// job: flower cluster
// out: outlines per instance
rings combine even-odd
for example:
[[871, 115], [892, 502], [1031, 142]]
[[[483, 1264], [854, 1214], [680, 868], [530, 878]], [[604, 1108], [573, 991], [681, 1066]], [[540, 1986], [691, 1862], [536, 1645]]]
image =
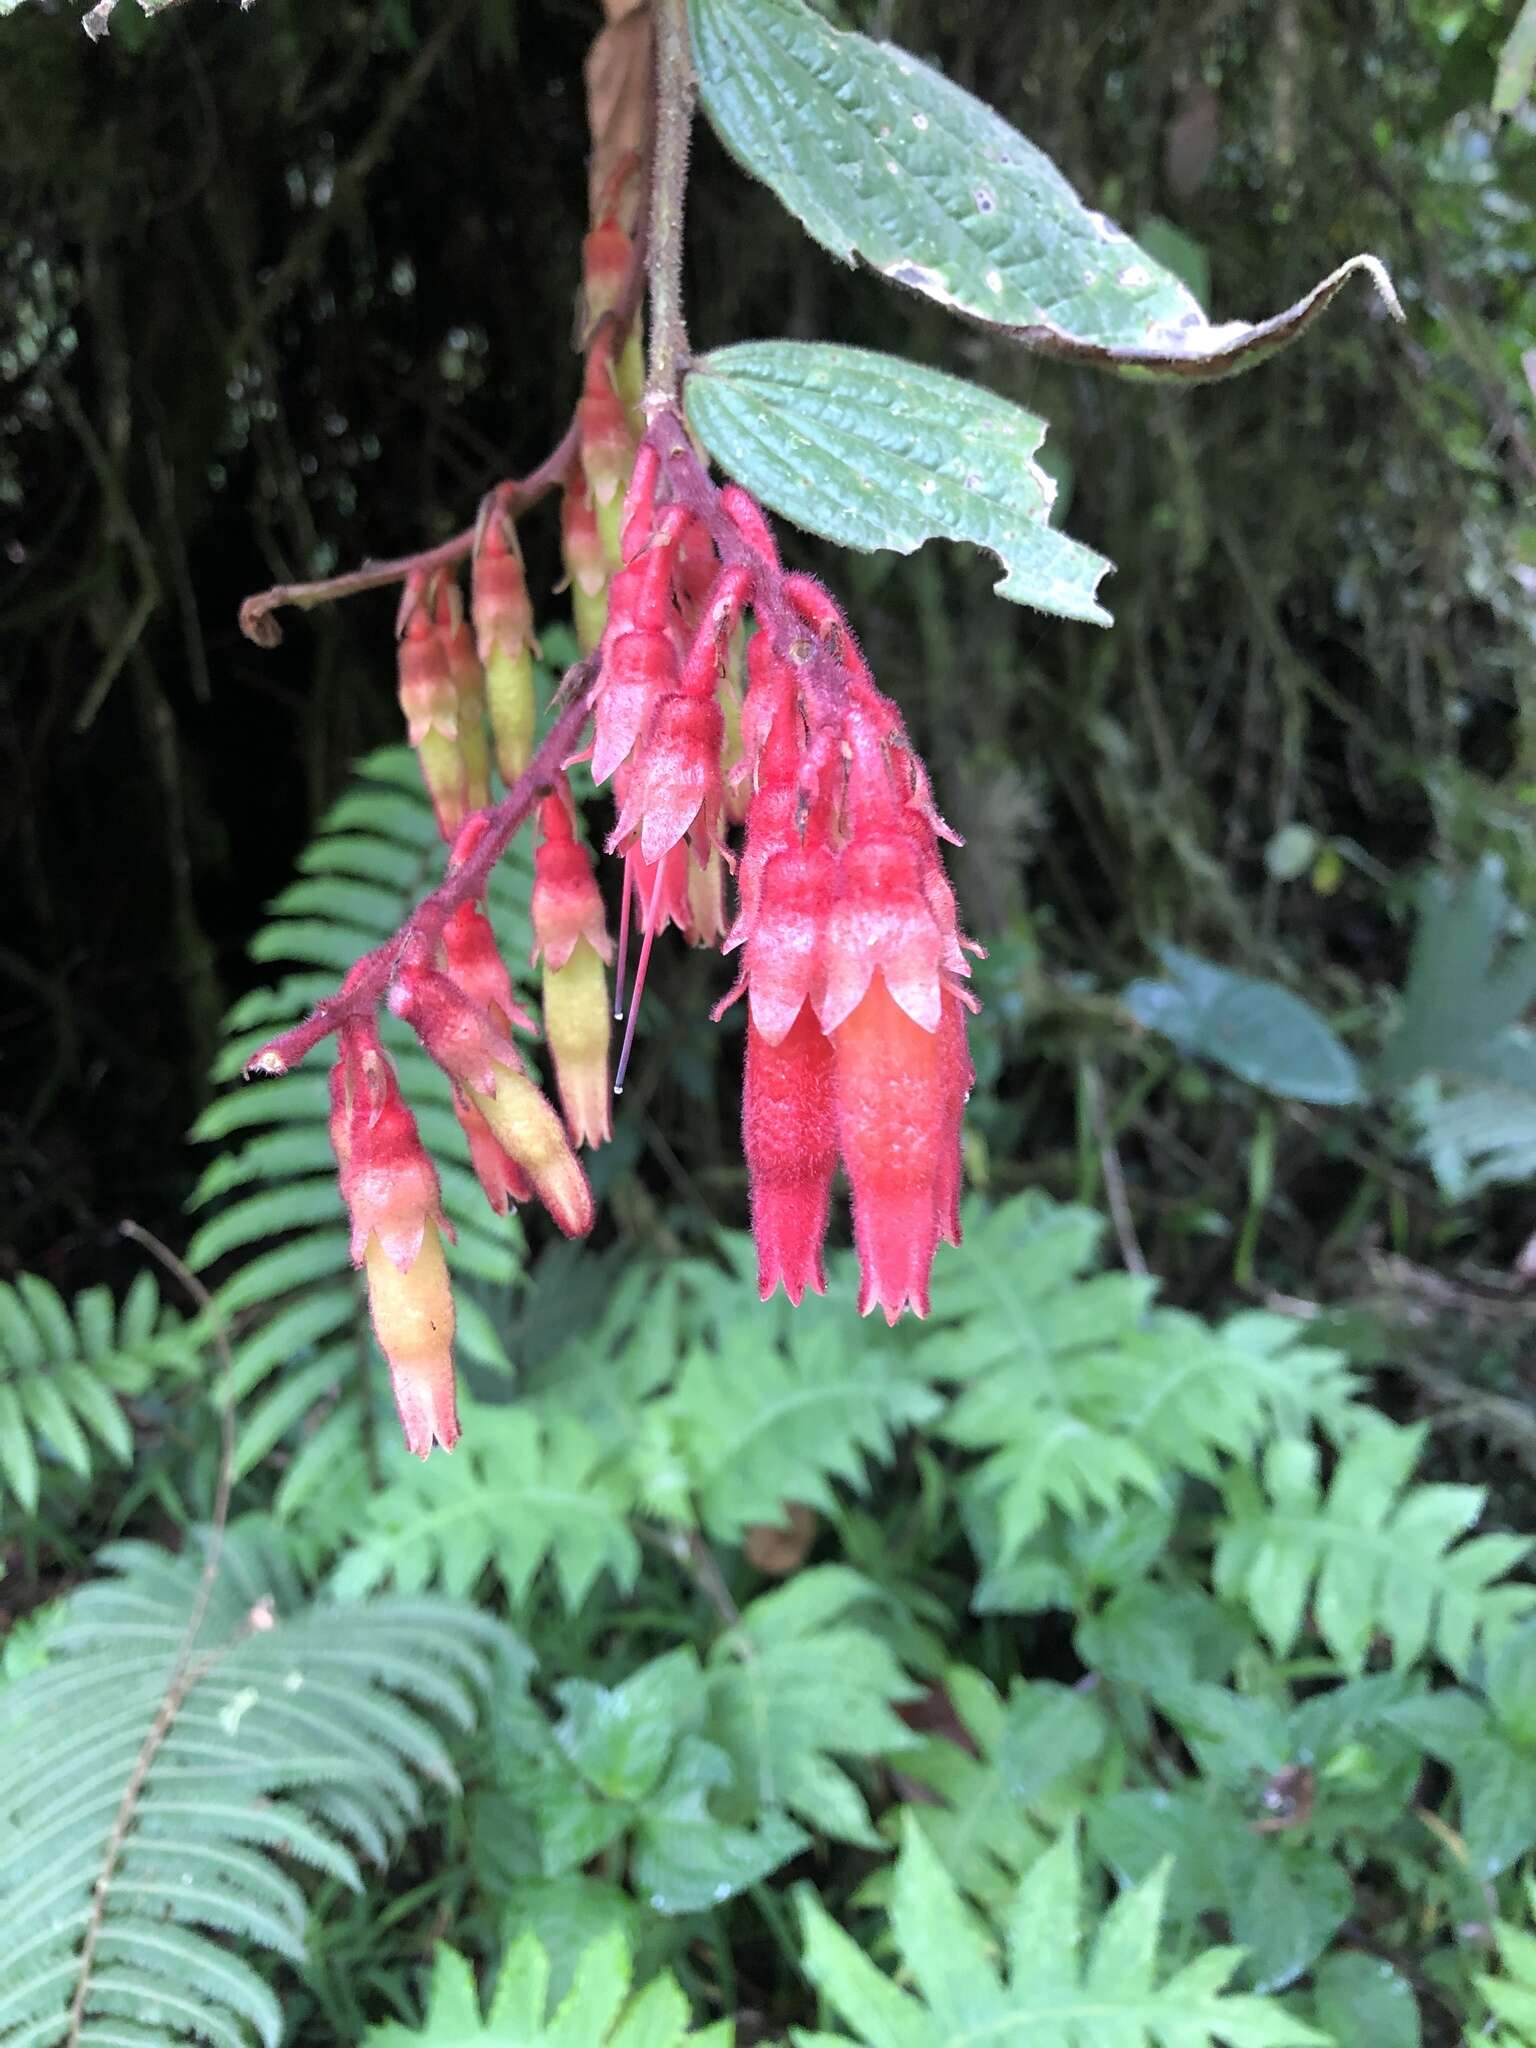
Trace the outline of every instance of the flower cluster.
[[[824, 1287], [822, 1251], [838, 1165], [850, 1187], [863, 1312], [924, 1313], [938, 1240], [959, 1241], [960, 1120], [972, 1076], [966, 1041], [968, 952], [938, 848], [948, 833], [895, 706], [876, 687], [842, 611], [814, 579], [785, 573], [762, 511], [738, 486], [715, 487], [672, 413], [642, 428], [632, 240], [623, 218], [634, 164], [611, 177], [584, 247], [583, 387], [566, 455], [548, 473], [563, 480], [562, 539], [584, 662], [569, 677], [551, 729], [537, 746], [534, 616], [514, 516], [517, 485], [491, 493], [472, 536], [469, 609], [443, 548], [407, 571], [397, 625], [400, 706], [448, 852], [448, 876], [390, 943], [358, 964], [335, 999], [256, 1056], [251, 1071], [279, 1072], [335, 1031], [331, 1130], [352, 1237], [410, 1449], [454, 1444], [453, 1314], [438, 1180], [377, 1032], [381, 1005], [408, 1024], [446, 1077], [478, 1182], [496, 1213], [536, 1199], [571, 1237], [590, 1230], [594, 1203], [576, 1151], [610, 1139], [613, 1095], [623, 1088], [653, 944], [666, 930], [739, 956], [739, 980], [714, 1013], [746, 998], [742, 1130], [764, 1299], [781, 1283], [792, 1302]], [[513, 1041], [539, 1028], [519, 1005], [484, 906], [489, 876], [515, 831], [531, 820], [536, 834], [530, 915], [558, 1113]], [[583, 757], [616, 806], [606, 849], [622, 862], [617, 958], [566, 769]], [[610, 1075], [610, 1029], [625, 1009], [630, 932], [639, 940], [622, 1050]], [[507, 794], [492, 803], [493, 763]]]
[[[929, 1275], [939, 1237], [959, 1241], [960, 1123], [972, 1076], [966, 1041], [968, 959], [938, 842], [950, 837], [894, 705], [876, 687], [840, 608], [814, 579], [783, 573], [760, 509], [734, 485], [719, 493], [716, 537], [684, 502], [663, 500], [659, 444], [643, 446], [627, 496], [595, 702], [592, 774], [613, 782], [619, 810], [608, 848], [625, 858], [625, 908], [638, 911], [643, 936], [636, 1000], [653, 938], [670, 923], [705, 943], [717, 936], [729, 788], [744, 798], [745, 838], [736, 867], [736, 915], [723, 949], [741, 952], [740, 981], [718, 1010], [747, 997], [743, 1130], [764, 1299], [781, 1281], [792, 1301], [823, 1287], [822, 1249], [836, 1164], [847, 1171], [862, 1278], [860, 1311], [927, 1313]], [[756, 614], [734, 762], [727, 742], [733, 649], [744, 614]], [[702, 914], [694, 877], [713, 877]], [[621, 1079], [636, 1013], [632, 1000]]]

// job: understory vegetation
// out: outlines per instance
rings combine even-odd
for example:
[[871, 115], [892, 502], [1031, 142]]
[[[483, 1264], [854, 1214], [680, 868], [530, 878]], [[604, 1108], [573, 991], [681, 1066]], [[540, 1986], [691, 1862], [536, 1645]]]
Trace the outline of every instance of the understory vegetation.
[[[711, 1022], [733, 963], [659, 944], [612, 1140], [586, 1157], [598, 1225], [569, 1243], [538, 1209], [488, 1210], [444, 1073], [396, 1014], [380, 1033], [440, 1179], [457, 1318], [459, 1448], [418, 1462], [402, 1442], [338, 1186], [325, 1065], [240, 1077], [406, 921], [443, 872], [443, 840], [391, 691], [388, 596], [290, 615], [275, 651], [239, 638], [242, 597], [448, 539], [491, 481], [557, 445], [583, 374], [568, 337], [588, 202], [581, 64], [602, 12], [573, 0], [112, 9], [100, 44], [66, 5], [0, 8], [0, 835], [10, 859], [0, 1310], [0, 2044], [679, 2048], [958, 2048], [990, 2036], [1028, 2048], [1536, 2048], [1536, 493], [1536, 8], [1478, 0], [1148, 8], [889, 0], [800, 11], [911, 49], [993, 104], [1219, 320], [1286, 307], [1361, 248], [1391, 272], [1405, 325], [1360, 282], [1262, 369], [1201, 388], [1053, 360], [826, 253], [699, 126], [689, 186], [688, 313], [701, 353], [767, 334], [898, 351], [1050, 421], [1051, 524], [1110, 560], [1110, 631], [994, 599], [999, 563], [971, 547], [853, 553], [776, 521], [787, 564], [833, 581], [964, 842], [949, 864], [976, 959], [961, 1244], [938, 1250], [927, 1318], [863, 1318], [846, 1207], [835, 1208], [825, 1297], [760, 1300], [740, 1127], [744, 1005]], [[582, 660], [549, 523], [528, 523], [542, 711]], [[526, 836], [496, 866], [485, 906], [520, 1001], [538, 1013]], [[581, 766], [574, 804], [597, 841], [611, 820]]]

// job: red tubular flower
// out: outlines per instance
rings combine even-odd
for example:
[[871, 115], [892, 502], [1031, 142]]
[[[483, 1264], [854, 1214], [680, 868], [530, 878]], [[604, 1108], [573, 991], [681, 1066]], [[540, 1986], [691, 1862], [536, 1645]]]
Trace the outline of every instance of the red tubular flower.
[[766, 1300], [781, 1281], [791, 1302], [798, 1305], [807, 1288], [821, 1294], [826, 1289], [821, 1253], [838, 1150], [832, 1049], [808, 1005], [778, 1042], [768, 1040], [749, 1016], [743, 1090], [742, 1132], [749, 1177], [753, 1234], [758, 1249], [760, 1298]]
[[441, 1235], [448, 1227], [441, 1208], [437, 1178], [372, 1024], [351, 1018], [339, 1028], [339, 1057], [331, 1077], [331, 1133], [339, 1164], [342, 1194], [350, 1215], [352, 1261], [366, 1271], [372, 1326], [390, 1369], [392, 1388], [408, 1446], [415, 1455], [426, 1457], [435, 1440], [451, 1450], [458, 1438], [452, 1358], [454, 1312]]
[[852, 1192], [855, 1241], [861, 1266], [860, 1314], [867, 1314], [878, 1304], [892, 1325], [906, 1306], [927, 1315], [929, 1276], [939, 1234], [940, 1155], [947, 1137], [942, 1057], [938, 1031], [924, 1029], [896, 1004], [883, 980], [874, 980], [857, 1008], [832, 1033], [839, 1147]]
[[514, 1028], [535, 1034], [538, 1026], [517, 1001], [509, 974], [498, 950], [491, 922], [477, 903], [463, 902], [448, 918], [443, 928], [442, 941], [446, 972], [455, 985], [475, 1003], [483, 1007], [502, 1034], [508, 1037]]
[[678, 673], [677, 655], [669, 635], [638, 629], [605, 639], [605, 649], [595, 709], [592, 766], [594, 780], [600, 784], [610, 779], [628, 759], [645, 728], [655, 702], [675, 687]]
[[642, 858], [652, 864], [686, 836], [700, 865], [704, 866], [720, 841], [720, 816], [723, 798], [720, 760], [724, 734], [721, 709], [716, 699], [672, 691], [660, 697], [652, 708], [607, 850], [616, 852], [637, 836]]

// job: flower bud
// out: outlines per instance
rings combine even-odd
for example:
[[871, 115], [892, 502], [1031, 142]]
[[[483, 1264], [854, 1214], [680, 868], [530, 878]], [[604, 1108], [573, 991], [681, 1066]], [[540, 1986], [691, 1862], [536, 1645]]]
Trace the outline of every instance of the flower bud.
[[466, 780], [459, 739], [458, 696], [443, 635], [437, 631], [427, 579], [415, 573], [407, 581], [402, 607], [403, 624], [398, 645], [398, 685], [400, 706], [406, 718], [408, 739], [417, 756], [442, 836], [449, 840], [462, 822], [466, 807]]
[[[435, 627], [443, 643], [450, 683], [454, 691], [456, 731], [462, 766], [461, 802], [466, 813], [483, 809], [490, 803], [489, 750], [486, 731], [486, 678], [477, 652], [473, 632], [464, 612], [457, 582], [445, 575], [439, 584], [435, 610]], [[463, 822], [461, 816], [451, 828]]]
[[567, 794], [555, 793], [544, 799], [540, 809], [541, 839], [536, 851], [530, 908], [533, 933], [533, 961], [543, 958], [548, 969], [563, 969], [580, 942], [587, 941], [602, 964], [612, 962], [612, 947], [607, 935], [603, 902], [593, 874], [591, 857], [576, 836]]
[[566, 480], [561, 506], [561, 544], [565, 571], [571, 587], [573, 615], [578, 641], [583, 655], [593, 652], [601, 643], [607, 619], [608, 564], [596, 518], [596, 508], [578, 462]]
[[338, 1161], [341, 1192], [351, 1220], [350, 1253], [353, 1263], [361, 1267], [368, 1244], [376, 1240], [386, 1256], [404, 1269], [416, 1259], [428, 1222], [443, 1222], [437, 1176], [372, 1023], [348, 1019], [338, 1031], [339, 1056], [330, 1078], [330, 1136]]
[[536, 1085], [513, 1065], [495, 1063], [486, 1088], [470, 1085], [467, 1091], [474, 1106], [480, 1111], [496, 1140], [525, 1173], [555, 1222], [568, 1237], [584, 1236], [593, 1223], [593, 1203], [585, 1176], [569, 1144], [560, 1119]]
[[415, 1260], [404, 1271], [384, 1250], [377, 1237], [370, 1238], [365, 1254], [370, 1311], [375, 1334], [388, 1363], [392, 1391], [409, 1450], [425, 1460], [435, 1441], [451, 1452], [459, 1437], [451, 1346], [454, 1329], [453, 1299], [441, 1239], [436, 1225], [428, 1224]]
[[600, 530], [604, 529], [606, 512], [613, 507], [603, 535], [609, 561], [616, 568], [620, 562], [621, 497], [633, 466], [635, 446], [626, 406], [616, 387], [614, 372], [614, 338], [611, 329], [605, 329], [596, 339], [588, 355], [582, 394], [578, 407], [581, 465], [597, 509]]
[[499, 772], [509, 787], [523, 774], [531, 758], [536, 720], [533, 661], [534, 649], [532, 610], [515, 525], [504, 513], [494, 509], [487, 520], [473, 561], [472, 578], [474, 627], [478, 652], [485, 669], [487, 698]]
[[412, 960], [400, 968], [387, 996], [390, 1010], [410, 1023], [433, 1060], [461, 1087], [489, 1089], [500, 1064], [516, 1068], [520, 1063], [514, 1047], [484, 1007], [466, 996], [449, 976]]
[[611, 1093], [609, 1083], [609, 1055], [612, 1018], [604, 962], [586, 937], [578, 937], [564, 964], [557, 967], [546, 957], [543, 984], [543, 1010], [546, 1039], [554, 1061], [558, 1090], [572, 1142], [594, 1148], [610, 1140]]
[[528, 1201], [533, 1193], [532, 1186], [521, 1169], [505, 1152], [490, 1130], [481, 1113], [462, 1090], [455, 1086], [452, 1097], [455, 1114], [468, 1144], [473, 1170], [491, 1209], [498, 1215], [506, 1215], [511, 1203]]
[[535, 1022], [518, 1002], [506, 967], [501, 957], [489, 919], [477, 903], [466, 901], [452, 912], [443, 927], [442, 942], [447, 976], [470, 1000], [484, 1009], [499, 1032], [508, 1037], [514, 1028], [533, 1034], [538, 1030]]

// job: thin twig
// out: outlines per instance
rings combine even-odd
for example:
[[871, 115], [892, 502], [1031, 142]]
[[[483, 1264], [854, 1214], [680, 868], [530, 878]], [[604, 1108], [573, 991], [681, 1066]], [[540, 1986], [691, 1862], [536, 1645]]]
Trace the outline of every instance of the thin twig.
[[350, 1017], [371, 1017], [377, 1010], [405, 953], [418, 950], [434, 952], [448, 918], [462, 903], [482, 896], [492, 871], [541, 796], [553, 788], [569, 760], [590, 714], [596, 671], [596, 657], [589, 656], [573, 666], [561, 685], [566, 704], [517, 783], [486, 814], [489, 824], [470, 855], [431, 893], [393, 937], [357, 961], [339, 994], [320, 1003], [305, 1021], [267, 1043], [245, 1064], [247, 1077], [287, 1072]]
[[222, 1368], [219, 1395], [221, 1433], [220, 1456], [203, 1570], [175, 1657], [166, 1693], [136, 1757], [107, 1838], [100, 1870], [92, 1886], [92, 1904], [78, 1960], [78, 1971], [63, 2048], [79, 2048], [96, 1953], [103, 1930], [109, 1895], [149, 1772], [190, 1691], [231, 1643], [194, 1659], [192, 1651], [208, 1610], [220, 1562], [232, 1490], [234, 1453], [233, 1359], [223, 1318], [205, 1286], [156, 1235], [130, 1219], [119, 1224], [120, 1233], [143, 1246], [186, 1290], [209, 1320]]
[[[306, 609], [401, 582], [414, 573], [429, 574], [462, 561], [470, 555], [484, 518], [483, 508], [470, 526], [447, 540], [404, 557], [365, 562], [359, 569], [316, 581], [280, 584], [246, 598], [240, 606], [239, 621], [242, 632], [259, 646], [269, 649], [281, 644], [282, 632], [273, 614], [283, 607]], [[531, 508], [564, 480], [576, 453], [579, 436], [578, 418], [573, 416], [555, 449], [528, 475], [496, 485], [487, 498], [497, 509], [516, 516]]]
[[684, 0], [656, 0], [656, 80], [648, 246], [646, 268], [650, 299], [650, 342], [644, 407], [648, 420], [677, 405], [688, 352], [682, 288], [684, 211], [689, 147], [696, 89]]
[[1112, 1223], [1125, 1267], [1131, 1272], [1145, 1278], [1149, 1269], [1141, 1248], [1119, 1158], [1107, 1120], [1100, 1078], [1096, 1067], [1085, 1062], [1081, 1070], [1082, 1081], [1097, 1148]]

